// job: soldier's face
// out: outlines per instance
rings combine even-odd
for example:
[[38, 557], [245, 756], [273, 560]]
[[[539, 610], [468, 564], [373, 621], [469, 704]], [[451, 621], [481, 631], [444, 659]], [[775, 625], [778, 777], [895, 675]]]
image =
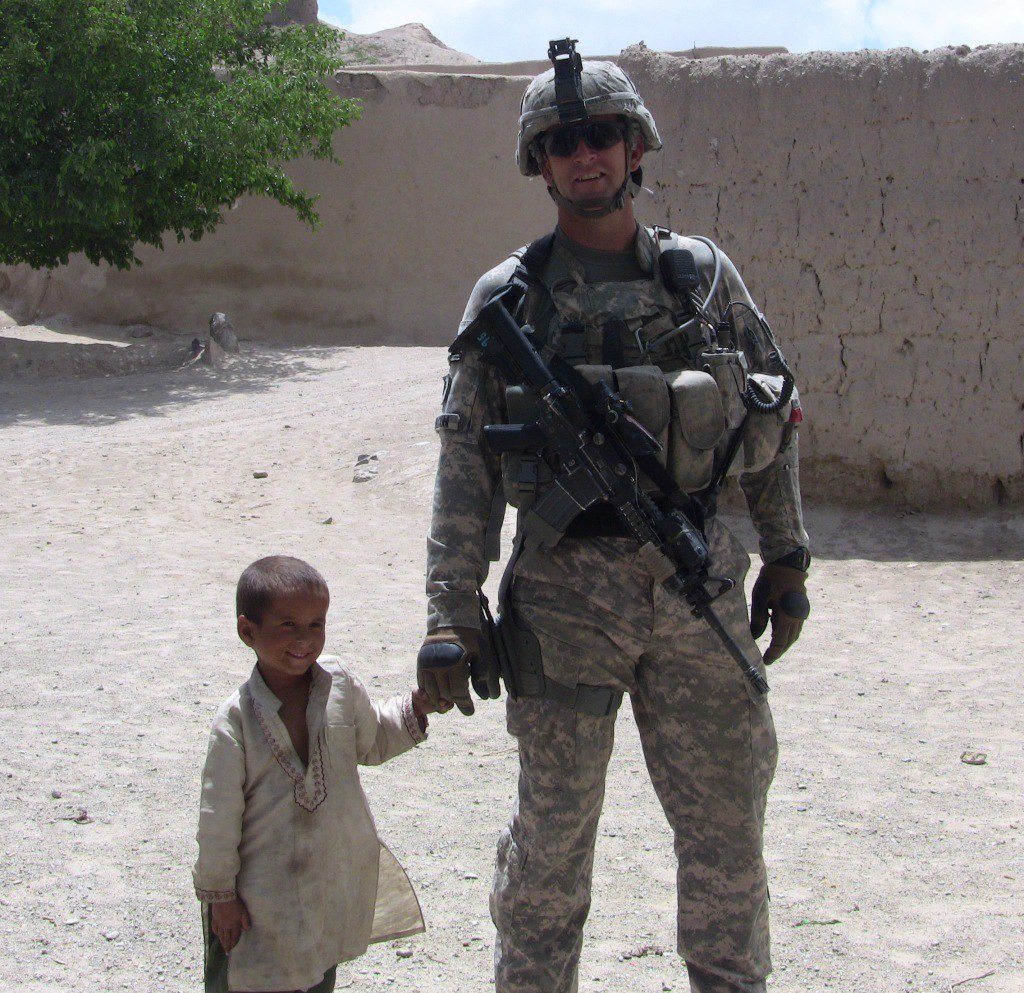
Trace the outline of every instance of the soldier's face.
[[[614, 196], [625, 182], [627, 172], [637, 168], [643, 153], [643, 144], [639, 139], [628, 153], [623, 139], [603, 149], [595, 150], [581, 137], [572, 152], [564, 156], [545, 154], [542, 166], [542, 174], [548, 186], [553, 186], [565, 197], [574, 202], [584, 202]], [[616, 122], [618, 118], [614, 115], [599, 115], [592, 120]]]

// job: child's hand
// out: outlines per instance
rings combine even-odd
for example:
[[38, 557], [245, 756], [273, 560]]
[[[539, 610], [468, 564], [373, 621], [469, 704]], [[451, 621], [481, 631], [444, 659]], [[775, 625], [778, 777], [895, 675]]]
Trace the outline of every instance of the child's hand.
[[436, 707], [432, 704], [428, 695], [424, 690], [417, 688], [412, 691], [412, 701], [413, 709], [422, 728], [426, 726], [426, 715], [432, 713], [444, 713], [451, 709], [452, 703], [442, 698]]
[[233, 947], [237, 944], [243, 932], [251, 929], [251, 921], [247, 909], [241, 899], [237, 898], [228, 901], [218, 902], [211, 904], [212, 929], [226, 952], [230, 952]]

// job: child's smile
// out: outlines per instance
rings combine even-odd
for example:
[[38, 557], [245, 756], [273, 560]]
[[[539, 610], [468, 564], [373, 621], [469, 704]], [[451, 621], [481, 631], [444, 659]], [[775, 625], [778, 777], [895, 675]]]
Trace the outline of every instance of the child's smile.
[[239, 634], [243, 641], [256, 652], [261, 671], [269, 683], [276, 677], [291, 680], [305, 675], [322, 653], [325, 642], [328, 598], [304, 592], [277, 597], [264, 610], [261, 623], [257, 624], [244, 616], [239, 619]]

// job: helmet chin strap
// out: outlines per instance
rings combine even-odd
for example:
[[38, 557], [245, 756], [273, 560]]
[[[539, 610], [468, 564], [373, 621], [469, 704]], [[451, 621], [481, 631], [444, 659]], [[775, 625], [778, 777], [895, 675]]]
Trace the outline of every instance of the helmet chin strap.
[[613, 196], [574, 201], [570, 200], [560, 193], [554, 185], [549, 185], [547, 189], [549, 194], [556, 204], [567, 209], [577, 216], [583, 218], [601, 218], [623, 208], [630, 183], [630, 177], [627, 178], [617, 192]]
[[561, 194], [553, 183], [547, 186], [548, 193], [557, 205], [566, 209], [581, 218], [594, 219], [604, 217], [624, 207], [627, 194], [633, 198], [642, 187], [642, 168], [638, 166], [633, 172], [628, 172], [628, 152], [627, 154], [627, 173], [623, 183], [615, 194], [608, 197], [604, 197], [573, 201]]

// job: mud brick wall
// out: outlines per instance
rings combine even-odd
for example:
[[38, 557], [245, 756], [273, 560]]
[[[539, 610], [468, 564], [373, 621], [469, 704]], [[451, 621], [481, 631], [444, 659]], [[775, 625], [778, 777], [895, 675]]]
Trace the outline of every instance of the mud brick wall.
[[[805, 486], [821, 496], [846, 500], [891, 500], [919, 507], [1024, 505], [1024, 218], [1024, 151], [1021, 117], [1024, 45], [981, 48], [685, 59], [632, 48], [620, 57], [656, 116], [666, 147], [645, 160], [645, 183], [652, 191], [637, 203], [642, 220], [713, 237], [738, 264], [797, 371], [807, 415], [802, 444]], [[223, 229], [200, 242], [142, 251], [143, 268], [126, 274], [78, 261], [49, 275], [13, 268], [0, 272], [0, 304], [26, 321], [62, 311], [84, 320], [145, 323], [196, 334], [213, 310], [226, 310], [244, 338], [340, 344], [445, 344], [477, 275], [554, 222], [543, 184], [519, 177], [513, 159], [515, 121], [525, 77], [355, 70], [338, 76], [339, 91], [364, 99], [365, 118], [336, 137], [343, 167], [296, 162], [294, 176], [321, 195], [322, 230], [312, 234], [274, 204], [251, 198], [236, 206]]]

